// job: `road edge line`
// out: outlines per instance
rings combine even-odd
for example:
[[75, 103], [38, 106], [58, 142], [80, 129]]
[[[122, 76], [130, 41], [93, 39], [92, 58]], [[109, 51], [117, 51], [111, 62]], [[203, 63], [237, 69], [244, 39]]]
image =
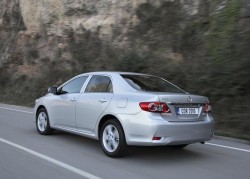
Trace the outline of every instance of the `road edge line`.
[[240, 151], [249, 152], [250, 154], [250, 150], [238, 148], [234, 147], [226, 146], [218, 144], [217, 144], [206, 142], [205, 144], [209, 145], [214, 146], [225, 148], [236, 150]]
[[224, 136], [215, 135], [214, 138], [215, 139], [223, 140], [228, 141], [239, 143], [243, 144], [250, 145], [250, 141], [249, 140], [245, 140], [237, 138], [235, 138]]
[[67, 164], [60, 161], [47, 156], [32, 150], [22, 146], [14, 143], [5, 139], [1, 138], [0, 137], [0, 142], [7, 144], [11, 146], [19, 149], [35, 156], [49, 162], [66, 169], [82, 176], [91, 179], [100, 179], [100, 178], [94, 175], [79, 169]]
[[1, 109], [7, 109], [8, 110], [20, 112], [32, 114], [33, 112], [21, 110], [11, 108], [1, 107], [0, 108]]

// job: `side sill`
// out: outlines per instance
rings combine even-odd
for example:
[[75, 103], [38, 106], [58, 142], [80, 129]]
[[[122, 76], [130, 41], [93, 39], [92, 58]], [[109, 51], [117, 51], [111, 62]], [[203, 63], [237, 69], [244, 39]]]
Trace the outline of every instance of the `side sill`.
[[74, 134], [86, 137], [97, 140], [99, 140], [97, 136], [93, 133], [87, 132], [86, 131], [75, 128], [61, 126], [57, 125], [58, 126], [51, 126], [51, 128], [63, 131]]

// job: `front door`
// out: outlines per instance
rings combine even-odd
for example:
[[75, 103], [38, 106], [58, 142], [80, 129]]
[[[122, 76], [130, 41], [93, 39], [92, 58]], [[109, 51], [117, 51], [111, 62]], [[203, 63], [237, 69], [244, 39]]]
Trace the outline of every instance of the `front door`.
[[75, 128], [76, 126], [75, 108], [76, 106], [77, 100], [80, 94], [81, 89], [88, 76], [79, 76], [81, 77], [74, 78], [64, 85], [58, 89], [58, 93], [54, 96], [54, 98], [51, 103], [50, 110], [51, 112], [50, 117], [54, 123], [51, 125], [55, 126], [66, 127], [70, 127]]

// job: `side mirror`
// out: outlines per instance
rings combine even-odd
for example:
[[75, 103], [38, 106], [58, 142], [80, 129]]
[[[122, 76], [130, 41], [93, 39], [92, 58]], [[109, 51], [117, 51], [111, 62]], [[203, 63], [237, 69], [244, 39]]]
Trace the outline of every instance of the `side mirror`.
[[48, 93], [57, 94], [57, 87], [49, 87], [48, 89]]

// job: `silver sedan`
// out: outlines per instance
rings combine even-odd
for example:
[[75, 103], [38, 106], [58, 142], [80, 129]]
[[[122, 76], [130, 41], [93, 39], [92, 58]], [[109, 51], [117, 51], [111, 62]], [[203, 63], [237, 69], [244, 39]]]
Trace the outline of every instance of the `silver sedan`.
[[178, 148], [182, 148], [189, 144], [200, 142], [202, 143], [211, 139], [214, 131], [214, 123], [211, 114], [211, 106], [207, 97], [190, 94], [181, 89], [163, 78], [145, 74], [121, 72], [93, 72], [79, 75], [67, 81], [59, 87], [50, 87], [46, 95], [36, 100], [34, 110], [36, 126], [38, 133], [45, 135], [52, 134], [55, 129], [64, 131], [88, 137], [99, 140], [102, 148], [105, 154], [111, 157], [118, 157], [124, 155], [128, 145], [153, 146], [170, 145]]

